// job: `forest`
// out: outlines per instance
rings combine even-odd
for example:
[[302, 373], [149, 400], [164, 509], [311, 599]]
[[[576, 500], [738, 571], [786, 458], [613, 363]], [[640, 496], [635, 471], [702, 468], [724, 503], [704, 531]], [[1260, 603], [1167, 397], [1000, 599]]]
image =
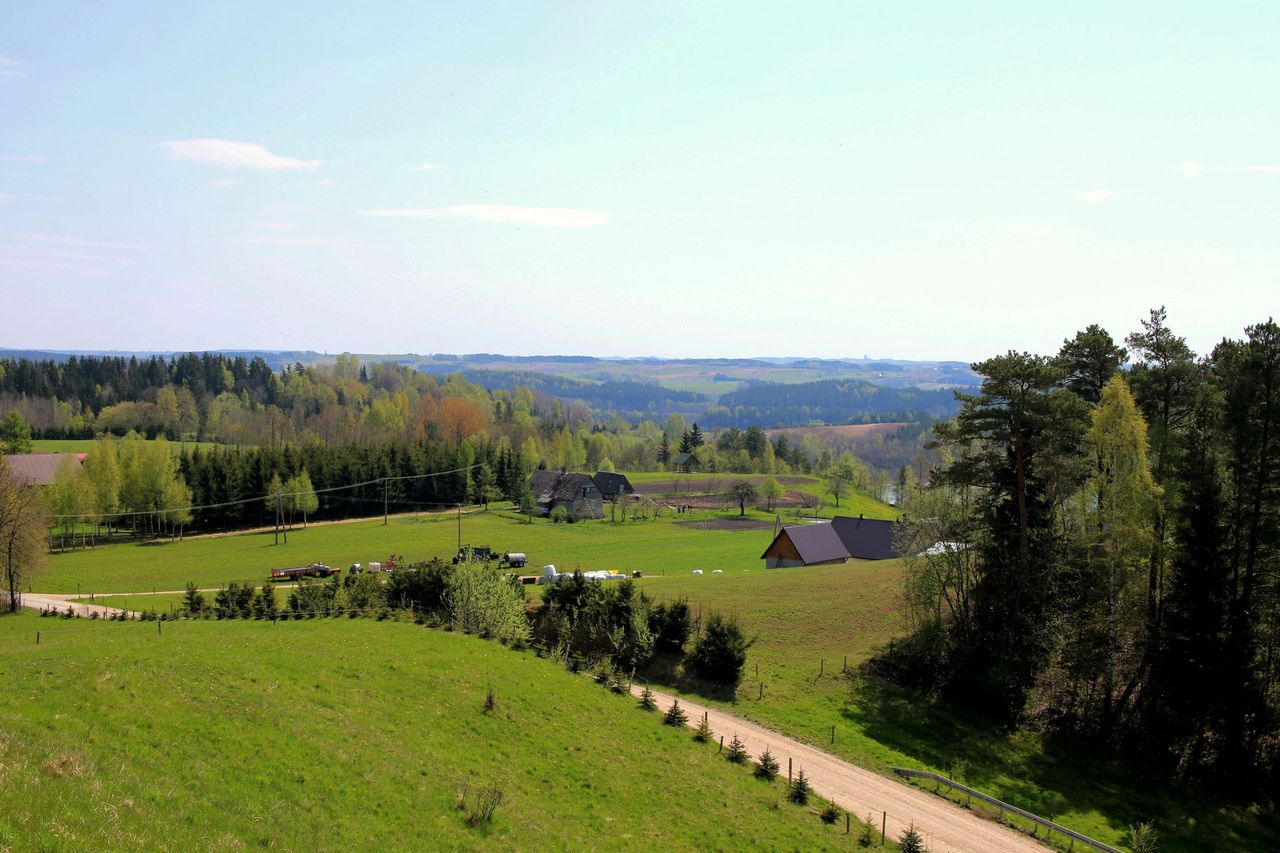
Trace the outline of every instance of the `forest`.
[[859, 380], [832, 379], [796, 384], [770, 384], [750, 385], [721, 396], [700, 420], [709, 428], [734, 427], [742, 428], [755, 424], [767, 428], [830, 424], [925, 421], [950, 416], [956, 412], [955, 396], [950, 389], [926, 390], [915, 388], [890, 388]]
[[893, 678], [982, 708], [999, 718], [1033, 723], [1050, 736], [1084, 742], [1100, 753], [1153, 761], [1179, 777], [1205, 778], [1243, 788], [1280, 782], [1280, 404], [1280, 328], [1271, 320], [1247, 328], [1242, 339], [1225, 339], [1200, 357], [1171, 329], [1159, 308], [1121, 346], [1096, 325], [1079, 332], [1052, 357], [1012, 351], [974, 365], [985, 378], [977, 394], [960, 394], [957, 417], [935, 427], [934, 443], [944, 462], [933, 471], [930, 487], [904, 496], [910, 521], [902, 548], [922, 555], [910, 559], [905, 590], [915, 630], [910, 641], [881, 656], [872, 668]]

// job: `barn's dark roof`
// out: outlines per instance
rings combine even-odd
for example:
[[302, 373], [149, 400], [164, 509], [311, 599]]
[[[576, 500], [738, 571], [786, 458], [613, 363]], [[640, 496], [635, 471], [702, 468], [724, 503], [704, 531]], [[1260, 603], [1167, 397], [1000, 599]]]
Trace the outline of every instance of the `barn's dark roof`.
[[[810, 524], [784, 527], [777, 537], [787, 536], [805, 564], [812, 564], [845, 559], [849, 556], [846, 548], [839, 536], [830, 524]], [[766, 557], [773, 546], [772, 542], [762, 558]]]
[[79, 461], [83, 461], [83, 454], [53, 453], [34, 453], [3, 456], [14, 475], [19, 481], [27, 484], [45, 486], [53, 483], [64, 460], [69, 457], [75, 458]]
[[699, 459], [692, 452], [678, 453], [674, 458], [674, 463], [677, 465], [692, 464], [701, 464]]
[[812, 564], [845, 559], [850, 557], [869, 560], [893, 559], [901, 555], [894, 546], [893, 539], [897, 522], [875, 519], [835, 516], [829, 524], [796, 525], [784, 527], [762, 556], [766, 558], [780, 537], [787, 536], [805, 564]]
[[530, 482], [530, 488], [538, 502], [543, 503], [560, 500], [567, 501], [577, 500], [583, 488], [588, 488], [588, 494], [592, 488], [598, 490], [591, 476], [583, 473], [556, 472], [543, 470], [533, 473]]
[[605, 499], [611, 499], [621, 493], [635, 493], [632, 485], [624, 474], [607, 472], [597, 472], [593, 478]]
[[898, 522], [858, 517], [835, 516], [832, 520], [831, 524], [852, 557], [871, 560], [890, 559], [902, 556], [894, 546], [894, 535]]

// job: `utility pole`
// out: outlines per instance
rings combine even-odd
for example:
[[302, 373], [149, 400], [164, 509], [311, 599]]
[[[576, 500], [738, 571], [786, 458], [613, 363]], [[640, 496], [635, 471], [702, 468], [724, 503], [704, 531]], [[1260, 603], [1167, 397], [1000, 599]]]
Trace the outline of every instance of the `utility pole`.
[[462, 536], [461, 524], [462, 518], [462, 506], [459, 502], [458, 507], [458, 548], [460, 553], [462, 546], [461, 540]]
[[384, 526], [387, 526], [388, 522], [388, 479], [384, 477]]

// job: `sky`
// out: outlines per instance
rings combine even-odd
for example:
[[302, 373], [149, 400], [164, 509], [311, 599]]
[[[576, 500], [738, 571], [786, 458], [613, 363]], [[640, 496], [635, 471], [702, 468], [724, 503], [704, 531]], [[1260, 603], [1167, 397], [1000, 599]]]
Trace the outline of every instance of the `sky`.
[[694, 357], [781, 355], [976, 360], [1011, 349], [1050, 353], [1077, 330], [1099, 322], [1119, 340], [1160, 304], [1171, 327], [1200, 352], [1277, 312], [1280, 252], [1280, 3], [649, 2], [355, 3], [0, 3], [0, 347], [151, 350], [258, 349]]

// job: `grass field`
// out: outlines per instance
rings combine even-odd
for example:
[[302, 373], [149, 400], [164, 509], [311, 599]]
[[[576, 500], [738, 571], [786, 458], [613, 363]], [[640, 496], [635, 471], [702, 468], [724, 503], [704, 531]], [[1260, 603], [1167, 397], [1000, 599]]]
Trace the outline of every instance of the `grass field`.
[[[271, 532], [197, 538], [174, 542], [120, 543], [50, 556], [45, 567], [32, 581], [32, 588], [42, 593], [121, 593], [182, 589], [188, 580], [202, 587], [220, 586], [230, 580], [261, 582], [272, 568], [324, 562], [334, 566], [384, 559], [393, 551], [411, 560], [453, 556], [459, 541], [457, 516], [446, 514], [394, 517], [386, 527], [380, 519], [294, 529], [278, 546]], [[685, 573], [695, 568], [734, 571], [761, 569], [760, 555], [772, 539], [772, 529], [744, 531], [695, 530], [676, 522], [675, 518], [615, 524], [603, 521], [554, 525], [540, 519], [529, 525], [516, 516], [494, 510], [462, 515], [462, 542], [527, 553], [530, 573], [538, 573], [543, 564], [553, 563], [563, 570], [608, 568], [625, 571]], [[680, 519], [721, 517], [721, 513], [692, 513]]]
[[[29, 850], [278, 848], [318, 850], [361, 849], [786, 849], [855, 848], [854, 837], [820, 823], [814, 811], [785, 803], [782, 784], [766, 784], [638, 708], [630, 697], [617, 696], [544, 660], [484, 641], [400, 623], [341, 619], [280, 623], [231, 621], [165, 623], [162, 636], [154, 624], [53, 620], [26, 615], [0, 618], [0, 665], [8, 676], [0, 700], [0, 802], [0, 848]], [[461, 787], [477, 787], [499, 779], [506, 794], [491, 825], [469, 829], [455, 803]], [[495, 712], [481, 710], [490, 686], [499, 700]]]

